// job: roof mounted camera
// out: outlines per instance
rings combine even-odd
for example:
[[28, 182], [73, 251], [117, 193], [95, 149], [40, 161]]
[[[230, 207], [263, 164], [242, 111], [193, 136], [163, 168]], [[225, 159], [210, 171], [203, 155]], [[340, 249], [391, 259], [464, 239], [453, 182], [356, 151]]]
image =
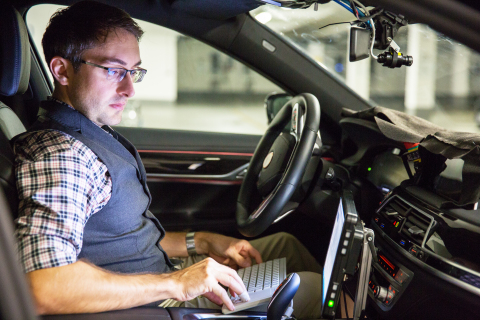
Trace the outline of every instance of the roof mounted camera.
[[[365, 16], [361, 17], [357, 16], [357, 20], [352, 23], [350, 38], [350, 62], [357, 61], [367, 58], [369, 55], [384, 66], [391, 68], [398, 68], [404, 65], [410, 67], [413, 63], [413, 57], [405, 55], [400, 52], [400, 47], [392, 40], [400, 28], [408, 25], [408, 20], [402, 15], [386, 11], [379, 6], [370, 11], [357, 0], [348, 0], [353, 10], [358, 10], [355, 5], [359, 5], [364, 11]], [[383, 50], [388, 50], [376, 56], [373, 53], [373, 48]], [[335, 0], [337, 2], [344, 0]]]
[[[384, 66], [391, 68], [398, 68], [404, 65], [410, 67], [413, 63], [413, 57], [401, 54], [399, 46], [393, 40], [399, 29], [400, 28], [408, 25], [408, 21], [403, 15], [385, 11], [382, 7], [377, 7], [372, 10], [367, 9], [359, 0], [333, 0], [337, 3], [354, 14], [357, 20], [351, 22], [352, 26], [350, 36], [350, 62], [362, 60], [370, 56]], [[280, 7], [303, 9], [307, 8], [314, 4], [315, 10], [318, 10], [318, 4], [324, 4], [330, 2], [330, 0], [256, 0], [264, 4], [274, 5]], [[373, 54], [373, 48], [382, 50], [389, 49], [377, 56]]]

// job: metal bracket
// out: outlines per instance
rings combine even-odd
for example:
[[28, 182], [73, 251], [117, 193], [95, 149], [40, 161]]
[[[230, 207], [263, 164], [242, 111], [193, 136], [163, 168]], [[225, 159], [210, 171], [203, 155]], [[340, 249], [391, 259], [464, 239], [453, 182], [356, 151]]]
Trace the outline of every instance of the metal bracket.
[[362, 313], [365, 309], [366, 305], [366, 299], [368, 291], [368, 285], [373, 257], [376, 259], [376, 253], [374, 245], [374, 233], [372, 229], [367, 228], [363, 227], [364, 231], [364, 237], [363, 242], [361, 259], [359, 272], [358, 276], [357, 289], [355, 299], [353, 319], [356, 320], [360, 319]]

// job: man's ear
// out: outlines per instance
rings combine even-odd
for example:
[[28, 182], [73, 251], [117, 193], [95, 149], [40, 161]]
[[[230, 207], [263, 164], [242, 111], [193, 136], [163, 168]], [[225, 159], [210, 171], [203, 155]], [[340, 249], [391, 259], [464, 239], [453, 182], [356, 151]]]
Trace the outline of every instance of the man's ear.
[[51, 59], [49, 67], [53, 76], [58, 83], [62, 85], [68, 85], [69, 83], [70, 75], [73, 71], [73, 67], [70, 61], [59, 56], [56, 56]]

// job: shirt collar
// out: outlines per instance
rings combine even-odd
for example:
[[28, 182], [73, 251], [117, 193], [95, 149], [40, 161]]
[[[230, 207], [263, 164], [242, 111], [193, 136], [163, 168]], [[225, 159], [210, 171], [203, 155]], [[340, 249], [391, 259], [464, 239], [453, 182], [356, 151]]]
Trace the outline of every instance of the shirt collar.
[[[75, 108], [68, 104], [52, 96], [48, 96], [47, 99], [49, 101], [53, 101], [69, 108], [78, 112]], [[100, 126], [94, 122], [92, 121], [95, 125], [99, 127], [103, 130], [109, 134], [113, 136], [112, 132], [114, 132], [114, 131], [111, 127], [106, 125], [104, 126]], [[106, 127], [108, 128], [103, 128]]]
[[74, 110], [76, 109], [74, 108], [70, 105], [52, 96], [48, 96], [47, 99], [49, 101], [54, 101], [58, 103], [68, 107]]

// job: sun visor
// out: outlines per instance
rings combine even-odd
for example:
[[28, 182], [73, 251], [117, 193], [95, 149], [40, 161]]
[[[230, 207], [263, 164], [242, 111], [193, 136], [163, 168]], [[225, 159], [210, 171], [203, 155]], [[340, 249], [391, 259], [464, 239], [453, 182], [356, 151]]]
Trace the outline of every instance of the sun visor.
[[460, 206], [477, 203], [480, 197], [480, 134], [475, 133], [457, 132], [450, 131], [417, 117], [383, 107], [376, 107], [356, 112], [348, 109], [343, 109], [342, 116], [362, 119], [374, 122], [385, 136], [393, 140], [405, 143], [418, 144], [425, 177], [429, 177], [429, 181], [419, 180], [416, 185], [427, 186], [433, 183], [433, 178], [445, 169], [444, 163], [446, 159], [462, 159], [464, 163], [462, 170], [462, 183], [460, 199], [454, 203]]
[[191, 15], [206, 18], [220, 20], [224, 20], [239, 15], [239, 14], [248, 12], [262, 5], [262, 3], [256, 0], [175, 0], [171, 5], [173, 9], [185, 12]]

